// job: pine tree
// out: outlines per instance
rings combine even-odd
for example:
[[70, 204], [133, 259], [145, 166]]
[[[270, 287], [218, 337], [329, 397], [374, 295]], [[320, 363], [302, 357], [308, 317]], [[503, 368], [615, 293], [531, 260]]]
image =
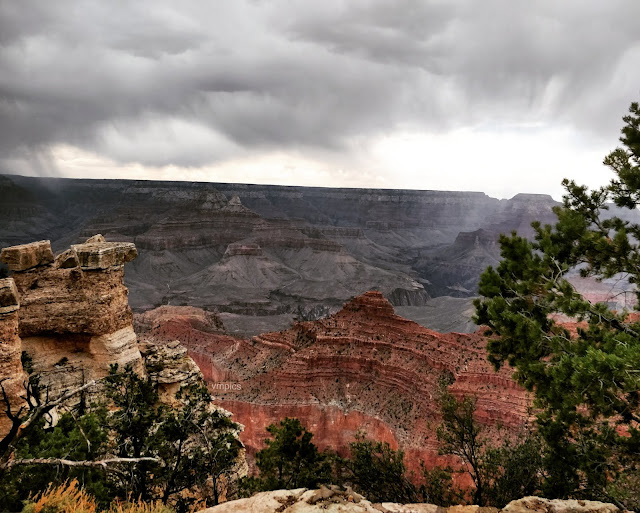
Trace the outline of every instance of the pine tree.
[[[497, 368], [506, 363], [514, 367], [516, 380], [534, 393], [536, 407], [540, 409], [537, 426], [548, 447], [546, 494], [556, 496], [577, 496], [613, 501], [630, 509], [638, 506], [638, 499], [625, 498], [620, 483], [638, 481], [640, 469], [640, 394], [640, 323], [637, 315], [613, 310], [603, 303], [593, 304], [581, 296], [567, 278], [568, 272], [578, 269], [581, 275], [600, 279], [617, 277], [628, 280], [630, 290], [640, 299], [636, 285], [640, 280], [640, 225], [622, 218], [637, 217], [640, 200], [640, 107], [632, 102], [620, 139], [622, 145], [607, 156], [603, 161], [616, 175], [608, 185], [593, 190], [569, 180], [562, 181], [566, 191], [562, 205], [553, 209], [559, 221], [553, 226], [534, 223], [535, 242], [514, 234], [500, 236], [502, 261], [495, 269], [489, 268], [481, 277], [479, 289], [482, 298], [476, 301], [476, 322], [488, 326], [491, 337], [487, 347], [490, 360]], [[558, 313], [579, 323], [575, 331], [557, 320]], [[611, 216], [610, 202], [629, 212], [623, 216]]]

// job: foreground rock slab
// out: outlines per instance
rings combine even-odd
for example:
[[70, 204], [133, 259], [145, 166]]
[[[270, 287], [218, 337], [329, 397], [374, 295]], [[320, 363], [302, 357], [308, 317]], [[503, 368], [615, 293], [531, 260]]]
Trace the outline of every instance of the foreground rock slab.
[[502, 511], [505, 513], [616, 513], [621, 510], [613, 504], [596, 501], [569, 499], [565, 500], [534, 497], [526, 497], [510, 502]]
[[[499, 513], [497, 508], [470, 505], [445, 508], [431, 504], [404, 504], [389, 503], [375, 504], [370, 502], [350, 489], [342, 490], [335, 486], [330, 486], [314, 490], [305, 489], [281, 490], [259, 493], [249, 498], [232, 501], [201, 511], [201, 513], [322, 513], [330, 512], [341, 513]], [[614, 505], [595, 501], [571, 500], [553, 500], [535, 497], [526, 497], [509, 503], [500, 513], [619, 513], [620, 509]]]

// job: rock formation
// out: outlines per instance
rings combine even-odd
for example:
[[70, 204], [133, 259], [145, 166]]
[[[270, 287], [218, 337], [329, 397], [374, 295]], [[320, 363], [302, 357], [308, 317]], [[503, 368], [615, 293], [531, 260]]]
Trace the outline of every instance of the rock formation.
[[[33, 371], [39, 375], [40, 384], [47, 388], [48, 399], [56, 399], [64, 391], [107, 375], [114, 364], [122, 368], [130, 364], [138, 374], [151, 376], [159, 384], [159, 400], [171, 405], [177, 401], [176, 393], [183, 385], [203, 383], [203, 376], [196, 364], [187, 354], [187, 349], [175, 341], [159, 346], [148, 343], [138, 344], [127, 299], [128, 291], [124, 284], [124, 264], [136, 258], [137, 250], [133, 243], [106, 242], [102, 235], [95, 235], [82, 244], [76, 244], [54, 257], [49, 240], [4, 248], [0, 254], [0, 259], [12, 272], [12, 277], [0, 280], [0, 382], [6, 396], [0, 394], [0, 440], [9, 430], [10, 424], [4, 408], [7, 400], [15, 412], [23, 403], [25, 375], [20, 358], [23, 352], [27, 353]], [[241, 477], [247, 474], [245, 452], [242, 446], [235, 464], [235, 475]], [[199, 327], [209, 326], [217, 320], [204, 314]], [[232, 414], [216, 405], [209, 403], [208, 407], [228, 417]], [[100, 387], [92, 387], [89, 393], [100, 394]], [[234, 426], [232, 434], [237, 440], [239, 432]], [[76, 396], [65, 405], [79, 400]], [[55, 422], [55, 409], [52, 413]]]
[[127, 301], [128, 292], [123, 282], [124, 264], [138, 256], [133, 243], [109, 243], [99, 235], [82, 244], [76, 245], [54, 258], [49, 241], [42, 241], [3, 249], [0, 258], [11, 269], [21, 307], [17, 310], [19, 336], [21, 340], [21, 350], [32, 356], [34, 371], [40, 374], [42, 384], [49, 387], [54, 396], [62, 390], [107, 375], [111, 364], [127, 365], [132, 364], [137, 370], [142, 371], [142, 361], [132, 323], [132, 314]]
[[[26, 377], [23, 371], [21, 360], [21, 342], [18, 332], [18, 310], [20, 306], [17, 289], [12, 278], [0, 279], [0, 383], [3, 393], [0, 397], [1, 400], [9, 400], [13, 414], [23, 405], [20, 397], [24, 391], [23, 384]], [[4, 413], [6, 404], [2, 403], [2, 414], [0, 414], [0, 438], [7, 432], [10, 426], [9, 418]]]
[[313, 490], [307, 489], [281, 490], [259, 493], [249, 498], [232, 501], [204, 510], [200, 513], [324, 513], [328, 512], [343, 513], [514, 513], [617, 513], [622, 511], [613, 504], [586, 500], [552, 500], [535, 497], [527, 497], [513, 501], [501, 510], [490, 507], [480, 507], [476, 505], [456, 506], [445, 508], [431, 504], [372, 503], [348, 488], [344, 490], [334, 486]]
[[432, 464], [439, 460], [434, 432], [438, 421], [435, 397], [440, 377], [447, 373], [454, 381], [449, 390], [458, 396], [477, 395], [477, 418], [492, 434], [499, 423], [509, 432], [515, 432], [528, 421], [526, 393], [510, 378], [511, 371], [506, 367], [496, 374], [486, 360], [484, 338], [479, 334], [437, 333], [394, 314], [392, 305], [378, 292], [368, 292], [345, 304], [340, 312], [324, 319], [297, 323], [288, 330], [268, 333], [248, 339], [240, 339], [206, 330], [194, 323], [194, 317], [157, 315], [157, 321], [142, 336], [160, 342], [177, 339], [187, 346], [190, 354], [214, 388], [219, 404], [234, 413], [234, 418], [246, 426], [242, 438], [249, 451], [260, 449], [267, 436], [266, 427], [286, 416], [299, 418], [312, 431], [319, 446], [345, 451], [357, 430], [363, 428], [372, 437], [402, 448], [408, 453], [410, 466], [417, 468], [420, 459]]

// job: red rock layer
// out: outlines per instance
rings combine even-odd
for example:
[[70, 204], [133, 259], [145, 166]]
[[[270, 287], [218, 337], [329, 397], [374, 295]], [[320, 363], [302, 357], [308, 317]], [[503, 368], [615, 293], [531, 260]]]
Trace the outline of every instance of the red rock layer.
[[234, 418], [248, 427], [241, 437], [251, 451], [262, 447], [267, 425], [287, 416], [298, 416], [315, 434], [319, 446], [344, 451], [359, 427], [369, 431], [372, 437], [387, 441], [407, 451], [415, 468], [420, 458], [432, 463], [438, 460], [435, 428], [439, 421], [435, 399], [440, 378], [445, 375], [454, 378], [450, 390], [458, 396], [473, 395], [477, 397], [477, 418], [493, 435], [500, 424], [513, 433], [527, 422], [527, 395], [510, 377], [509, 368], [495, 373], [486, 360], [484, 338], [478, 334], [440, 334], [395, 315], [391, 304], [378, 292], [369, 292], [350, 301], [335, 315], [318, 321], [297, 323], [289, 330], [264, 334], [249, 340], [245, 340], [203, 332], [184, 319], [165, 319], [150, 336], [162, 338], [168, 334], [186, 345], [224, 407], [233, 412]]

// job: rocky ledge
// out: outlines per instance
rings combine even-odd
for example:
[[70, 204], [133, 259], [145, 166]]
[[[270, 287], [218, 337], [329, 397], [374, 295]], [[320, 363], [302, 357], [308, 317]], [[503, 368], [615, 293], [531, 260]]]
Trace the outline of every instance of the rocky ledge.
[[336, 513], [497, 513], [615, 513], [622, 511], [613, 504], [583, 500], [552, 500], [536, 497], [527, 497], [513, 501], [501, 510], [490, 507], [480, 507], [476, 505], [456, 506], [445, 508], [431, 504], [372, 503], [349, 488], [343, 490], [335, 486], [331, 486], [313, 490], [305, 489], [281, 490], [259, 493], [249, 498], [232, 501], [201, 511], [201, 513]]

